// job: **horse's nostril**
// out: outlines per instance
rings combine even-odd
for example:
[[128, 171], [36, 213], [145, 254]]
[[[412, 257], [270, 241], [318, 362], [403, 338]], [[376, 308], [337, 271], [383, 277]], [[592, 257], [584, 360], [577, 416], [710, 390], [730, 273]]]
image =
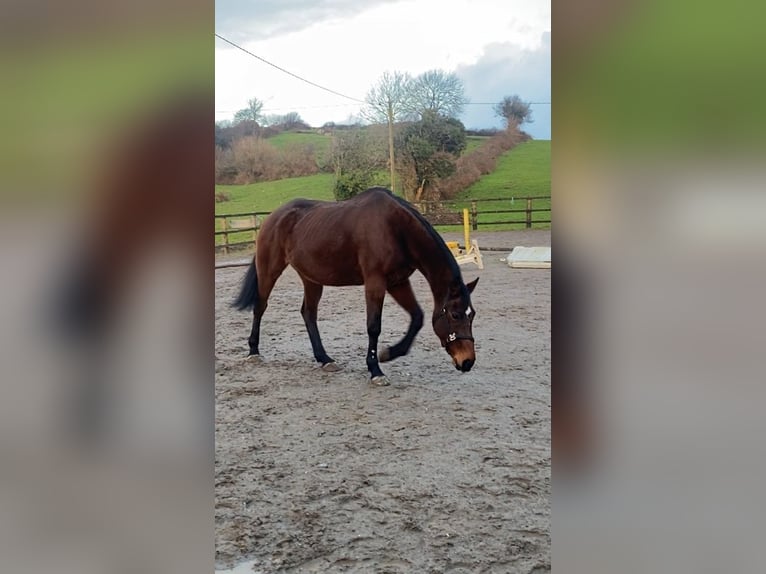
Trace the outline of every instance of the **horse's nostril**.
[[466, 372], [470, 371], [475, 361], [471, 359], [467, 359], [462, 362], [461, 367], [460, 366], [461, 371]]

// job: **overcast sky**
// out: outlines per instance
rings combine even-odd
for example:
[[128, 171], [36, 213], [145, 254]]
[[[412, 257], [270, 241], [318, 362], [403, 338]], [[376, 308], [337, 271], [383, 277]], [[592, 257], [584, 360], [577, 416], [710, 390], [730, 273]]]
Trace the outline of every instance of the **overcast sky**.
[[[363, 100], [367, 92], [385, 70], [417, 73], [436, 68], [456, 72], [465, 84], [467, 98], [472, 102], [460, 118], [468, 128], [498, 127], [503, 124], [494, 114], [490, 104], [514, 93], [529, 102], [550, 102], [550, 0], [216, 0], [216, 32], [255, 54], [291, 72], [344, 95]], [[328, 121], [343, 121], [359, 112], [360, 103], [318, 89], [275, 69], [216, 38], [216, 119], [228, 119], [252, 97], [265, 101], [264, 114], [297, 111], [306, 122], [317, 127]], [[550, 139], [550, 105], [532, 105], [534, 122], [523, 127], [536, 139]]]

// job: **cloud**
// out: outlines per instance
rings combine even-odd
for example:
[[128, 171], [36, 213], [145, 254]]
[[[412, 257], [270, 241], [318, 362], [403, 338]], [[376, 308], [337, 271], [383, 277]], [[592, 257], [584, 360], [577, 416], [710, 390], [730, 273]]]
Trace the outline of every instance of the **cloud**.
[[215, 0], [215, 32], [235, 42], [257, 41], [284, 34], [299, 31], [320, 22], [336, 18], [347, 18], [379, 5], [393, 3], [401, 0], [225, 0]]
[[[487, 44], [480, 58], [474, 64], [459, 66], [455, 72], [464, 81], [467, 97], [474, 102], [499, 102], [504, 96], [518, 94], [524, 101], [537, 102], [550, 102], [551, 94], [551, 54], [550, 31], [542, 34], [542, 41], [538, 48], [530, 50], [508, 42]], [[489, 105], [467, 105], [461, 119], [468, 128], [499, 127], [503, 124]], [[533, 105], [532, 123], [523, 125], [523, 129], [538, 139], [550, 139], [551, 129], [550, 118], [551, 114], [550, 105]]]

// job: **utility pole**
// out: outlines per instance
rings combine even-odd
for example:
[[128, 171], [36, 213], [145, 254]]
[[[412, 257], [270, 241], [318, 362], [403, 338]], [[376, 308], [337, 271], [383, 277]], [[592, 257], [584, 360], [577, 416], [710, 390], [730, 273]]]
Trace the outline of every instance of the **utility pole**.
[[392, 192], [395, 192], [395, 167], [394, 150], [393, 127], [393, 103], [389, 97], [387, 109], [389, 140], [389, 152], [390, 174], [390, 188]]

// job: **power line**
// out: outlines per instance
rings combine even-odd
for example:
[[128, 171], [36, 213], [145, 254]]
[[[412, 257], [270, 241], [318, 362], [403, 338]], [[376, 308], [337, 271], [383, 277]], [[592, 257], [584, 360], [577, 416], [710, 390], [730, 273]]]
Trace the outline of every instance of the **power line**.
[[[333, 94], [355, 102], [365, 104], [366, 102], [357, 98], [351, 97], [331, 89], [325, 87], [306, 79], [279, 66], [261, 57], [231, 41], [217, 33], [213, 33], [216, 37], [236, 48], [278, 70], [308, 84]], [[465, 102], [466, 105], [496, 105], [498, 102]], [[531, 105], [551, 105], [551, 102], [526, 102]], [[281, 110], [286, 108], [277, 108]], [[301, 109], [309, 109], [305, 107]], [[334, 107], [332, 106], [324, 106], [327, 107]]]
[[362, 100], [348, 96], [310, 81], [287, 70], [251, 52], [222, 36], [217, 33], [213, 35], [236, 48], [284, 73], [313, 86], [328, 92], [359, 103], [366, 103]]
[[[276, 112], [288, 110], [289, 111], [297, 111], [315, 109], [342, 108], [354, 105], [352, 104], [328, 104], [326, 105], [304, 106], [282, 106], [262, 109], [261, 112]], [[226, 113], [235, 113], [240, 110], [216, 110], [215, 113], [219, 114]]]
[[[352, 104], [326, 104], [328, 105], [304, 106], [285, 106], [262, 109], [261, 112], [278, 112], [287, 110], [292, 111], [300, 111], [317, 109], [338, 108], [346, 107]], [[497, 105], [497, 102], [469, 102], [465, 105]], [[234, 114], [239, 110], [216, 110], [215, 114]], [[529, 102], [530, 105], [551, 105], [551, 102]]]
[[[297, 106], [283, 106], [263, 109], [262, 112], [275, 112], [287, 110], [293, 111], [297, 111], [315, 109], [338, 108], [345, 107], [351, 104], [327, 104], [325, 105], [305, 106], [301, 105]], [[497, 102], [467, 102], [466, 105], [497, 105]], [[239, 110], [216, 110], [216, 114], [230, 113], [234, 113]], [[551, 105], [551, 102], [527, 102], [531, 105]]]

